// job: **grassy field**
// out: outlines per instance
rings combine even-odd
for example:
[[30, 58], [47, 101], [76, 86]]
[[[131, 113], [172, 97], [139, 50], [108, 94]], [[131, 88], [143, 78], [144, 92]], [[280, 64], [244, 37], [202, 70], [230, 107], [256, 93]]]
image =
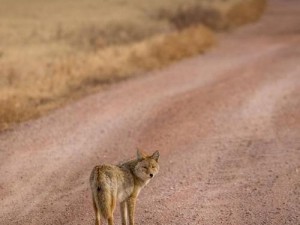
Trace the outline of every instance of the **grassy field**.
[[214, 32], [230, 29], [258, 19], [265, 8], [266, 0], [114, 0], [42, 0], [0, 0], [0, 117], [0, 129], [5, 129], [16, 123], [37, 117], [66, 103], [97, 90], [110, 83], [120, 81], [169, 64], [180, 59], [202, 53], [215, 44]]

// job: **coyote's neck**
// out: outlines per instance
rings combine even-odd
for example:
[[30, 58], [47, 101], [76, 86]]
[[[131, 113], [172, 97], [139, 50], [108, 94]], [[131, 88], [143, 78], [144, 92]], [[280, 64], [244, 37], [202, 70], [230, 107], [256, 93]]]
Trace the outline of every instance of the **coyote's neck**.
[[129, 169], [133, 177], [135, 186], [139, 186], [141, 188], [147, 184], [148, 182], [143, 180], [136, 175], [135, 172], [135, 168], [138, 162], [140, 162], [140, 160], [136, 159], [135, 160], [131, 160], [124, 163], [120, 164], [121, 167], [125, 167], [125, 168]]

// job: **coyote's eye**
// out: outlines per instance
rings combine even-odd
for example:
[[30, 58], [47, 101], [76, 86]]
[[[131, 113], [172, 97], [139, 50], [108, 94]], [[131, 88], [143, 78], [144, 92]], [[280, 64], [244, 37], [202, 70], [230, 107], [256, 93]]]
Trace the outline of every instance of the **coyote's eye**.
[[149, 169], [145, 166], [142, 168], [147, 169]]

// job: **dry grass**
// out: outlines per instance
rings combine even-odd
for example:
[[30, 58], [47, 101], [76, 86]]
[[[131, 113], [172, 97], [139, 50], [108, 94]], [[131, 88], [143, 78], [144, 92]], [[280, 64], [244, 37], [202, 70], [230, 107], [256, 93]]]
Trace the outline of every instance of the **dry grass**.
[[203, 4], [201, 5], [197, 4], [192, 6], [187, 4], [188, 5], [183, 5], [177, 8], [176, 11], [162, 11], [158, 14], [160, 18], [165, 18], [171, 23], [178, 29], [183, 29], [189, 26], [201, 23], [215, 30], [226, 30], [252, 22], [254, 22], [260, 18], [266, 8], [267, 2], [266, 0], [224, 0], [222, 1], [212, 1], [211, 4]]
[[129, 78], [150, 70], [159, 68], [180, 59], [201, 53], [213, 45], [215, 41], [213, 33], [208, 27], [219, 29], [236, 26], [258, 18], [263, 8], [259, 0], [217, 0], [213, 1], [205, 0], [154, 0], [150, 1], [130, 0], [107, 0], [100, 3], [96, 0], [76, 1], [72, 0], [58, 1], [21, 0], [17, 2], [9, 0], [0, 0], [2, 7], [0, 11], [0, 39], [3, 40], [0, 45], [0, 129], [8, 128], [13, 124], [39, 116], [70, 101], [100, 88], [107, 84]]
[[233, 27], [241, 26], [242, 25], [251, 22], [257, 21], [265, 10], [267, 5], [267, 1], [263, 0], [246, 0], [238, 3], [233, 6], [226, 14], [226, 18], [228, 26]]

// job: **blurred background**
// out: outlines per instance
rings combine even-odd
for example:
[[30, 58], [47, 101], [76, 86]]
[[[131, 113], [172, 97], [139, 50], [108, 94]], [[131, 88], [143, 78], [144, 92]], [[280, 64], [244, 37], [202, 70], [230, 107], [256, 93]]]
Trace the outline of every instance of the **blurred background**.
[[76, 99], [104, 88], [109, 84], [143, 74], [148, 71], [160, 68], [181, 59], [205, 52], [217, 43], [216, 32], [227, 32], [239, 26], [258, 20], [266, 7], [266, 0], [115, 0], [17, 0], [0, 0], [0, 130], [9, 128], [14, 124], [30, 119], [35, 118]]

